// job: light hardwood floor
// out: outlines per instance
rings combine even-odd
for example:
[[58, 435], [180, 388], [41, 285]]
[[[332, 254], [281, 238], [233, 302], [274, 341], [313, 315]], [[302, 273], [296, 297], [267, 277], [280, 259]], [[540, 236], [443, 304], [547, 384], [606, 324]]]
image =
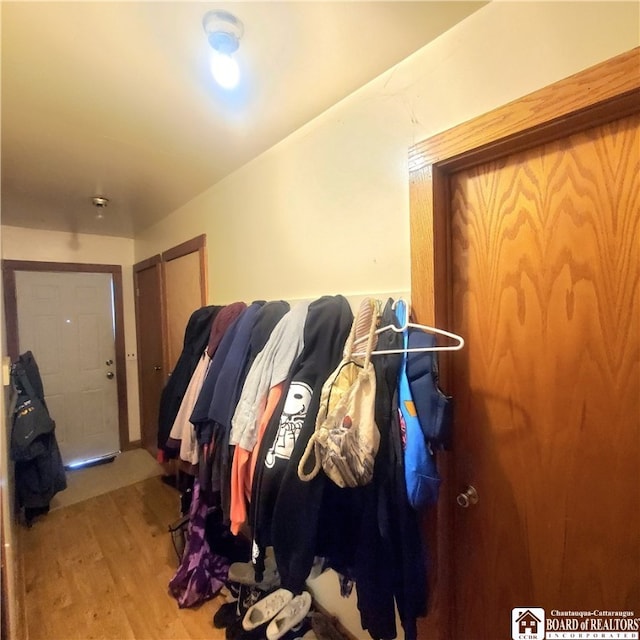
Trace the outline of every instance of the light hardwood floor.
[[168, 594], [167, 585], [177, 568], [177, 560], [166, 526], [179, 516], [178, 493], [155, 477], [52, 512], [36, 521], [31, 529], [20, 528], [20, 546], [24, 569], [27, 640], [87, 640], [91, 639], [120, 640], [159, 640], [224, 639], [224, 631], [212, 627], [212, 616], [223, 601], [220, 596], [204, 604], [198, 609], [179, 609], [176, 600]]

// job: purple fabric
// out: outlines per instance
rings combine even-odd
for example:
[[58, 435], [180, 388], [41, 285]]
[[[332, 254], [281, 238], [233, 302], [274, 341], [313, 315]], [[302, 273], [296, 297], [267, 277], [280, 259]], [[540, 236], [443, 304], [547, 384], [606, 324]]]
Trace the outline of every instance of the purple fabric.
[[175, 575], [169, 583], [169, 590], [172, 596], [176, 598], [180, 608], [193, 607], [215, 596], [225, 583], [228, 575], [229, 564], [227, 559], [212, 552], [205, 536], [205, 524], [209, 506], [206, 492], [201, 493], [197, 478], [194, 483], [192, 501], [190, 509], [187, 542], [181, 563]]

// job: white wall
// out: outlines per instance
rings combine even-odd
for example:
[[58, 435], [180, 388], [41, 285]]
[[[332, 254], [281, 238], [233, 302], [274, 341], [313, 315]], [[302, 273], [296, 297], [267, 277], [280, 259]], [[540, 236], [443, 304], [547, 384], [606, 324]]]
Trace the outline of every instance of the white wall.
[[[134, 241], [129, 239], [83, 234], [77, 234], [27, 229], [2, 225], [1, 231], [2, 259], [120, 265], [122, 268], [125, 346], [126, 353], [136, 353], [135, 312], [133, 293], [133, 271]], [[129, 439], [132, 441], [140, 439], [140, 425], [137, 360], [126, 360], [126, 367], [129, 432]]]
[[[634, 2], [503, 2], [495, 1], [335, 106], [135, 239], [135, 256], [131, 241], [97, 236], [77, 236], [2, 227], [3, 258], [121, 264], [123, 268], [126, 349], [136, 351], [131, 265], [201, 233], [207, 233], [209, 272], [209, 303], [223, 304], [237, 299], [270, 298], [308, 298], [327, 293], [359, 294], [410, 290], [407, 150], [414, 143], [634, 47], [640, 45], [638, 4]], [[341, 600], [332, 576], [323, 576], [310, 584], [321, 606], [339, 613], [342, 623], [359, 639], [367, 636], [360, 630], [354, 598]], [[130, 438], [139, 438], [136, 362], [128, 369]]]
[[136, 262], [201, 233], [207, 233], [209, 268], [209, 302], [218, 303], [261, 297], [309, 297], [326, 293], [353, 293], [409, 289], [409, 258], [407, 150], [412, 144], [635, 46], [638, 42], [638, 8], [636, 3], [494, 2], [480, 11], [214, 186], [136, 238]]
[[[410, 145], [639, 45], [639, 8], [637, 2], [501, 2], [495, 1], [344, 100], [135, 239], [136, 262], [200, 233], [207, 233], [209, 269], [209, 302], [219, 304], [256, 298], [304, 298], [329, 293], [354, 293], [410, 290], [407, 151]], [[330, 575], [310, 583], [320, 604], [338, 613], [344, 625], [358, 638], [364, 638], [354, 600], [341, 601]]]

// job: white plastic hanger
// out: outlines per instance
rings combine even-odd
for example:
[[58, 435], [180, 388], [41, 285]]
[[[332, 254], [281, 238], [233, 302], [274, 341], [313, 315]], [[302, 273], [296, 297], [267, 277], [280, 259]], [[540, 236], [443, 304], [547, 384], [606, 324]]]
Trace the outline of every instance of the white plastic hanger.
[[[456, 351], [462, 349], [465, 343], [463, 338], [456, 334], [437, 328], [421, 324], [409, 322], [410, 314], [410, 305], [405, 299], [400, 299], [392, 304], [394, 310], [397, 303], [401, 301], [405, 304], [407, 321], [400, 327], [390, 324], [376, 330], [374, 334], [378, 335], [388, 330], [391, 330], [397, 333], [401, 333], [409, 328], [413, 328], [440, 335], [450, 338], [456, 342], [452, 345], [416, 348], [401, 349], [376, 350], [372, 351], [370, 355], [409, 353], [451, 351]], [[364, 336], [354, 341], [354, 346], [367, 340], [368, 336]], [[365, 352], [353, 352], [351, 356], [364, 356]]]

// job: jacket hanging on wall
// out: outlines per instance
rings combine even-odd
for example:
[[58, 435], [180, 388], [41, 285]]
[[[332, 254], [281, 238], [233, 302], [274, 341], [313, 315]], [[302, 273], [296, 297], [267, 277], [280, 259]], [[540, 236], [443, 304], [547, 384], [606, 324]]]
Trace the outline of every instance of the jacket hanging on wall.
[[159, 409], [157, 443], [160, 456], [174, 457], [175, 452], [169, 451], [164, 451], [174, 421], [178, 413], [184, 394], [201, 355], [209, 339], [211, 327], [215, 317], [223, 307], [217, 306], [205, 306], [193, 312], [190, 317], [185, 330], [183, 349], [165, 386], [162, 390]]
[[55, 422], [50, 416], [45, 402], [43, 386], [36, 360], [31, 352], [27, 351], [19, 357], [12, 367], [11, 374], [12, 385], [16, 395], [14, 408], [12, 412], [12, 423], [10, 455], [15, 464], [16, 501], [19, 507], [24, 508], [26, 524], [30, 526], [34, 517], [49, 512], [49, 503], [56, 493], [66, 488], [66, 477], [55, 434]]

